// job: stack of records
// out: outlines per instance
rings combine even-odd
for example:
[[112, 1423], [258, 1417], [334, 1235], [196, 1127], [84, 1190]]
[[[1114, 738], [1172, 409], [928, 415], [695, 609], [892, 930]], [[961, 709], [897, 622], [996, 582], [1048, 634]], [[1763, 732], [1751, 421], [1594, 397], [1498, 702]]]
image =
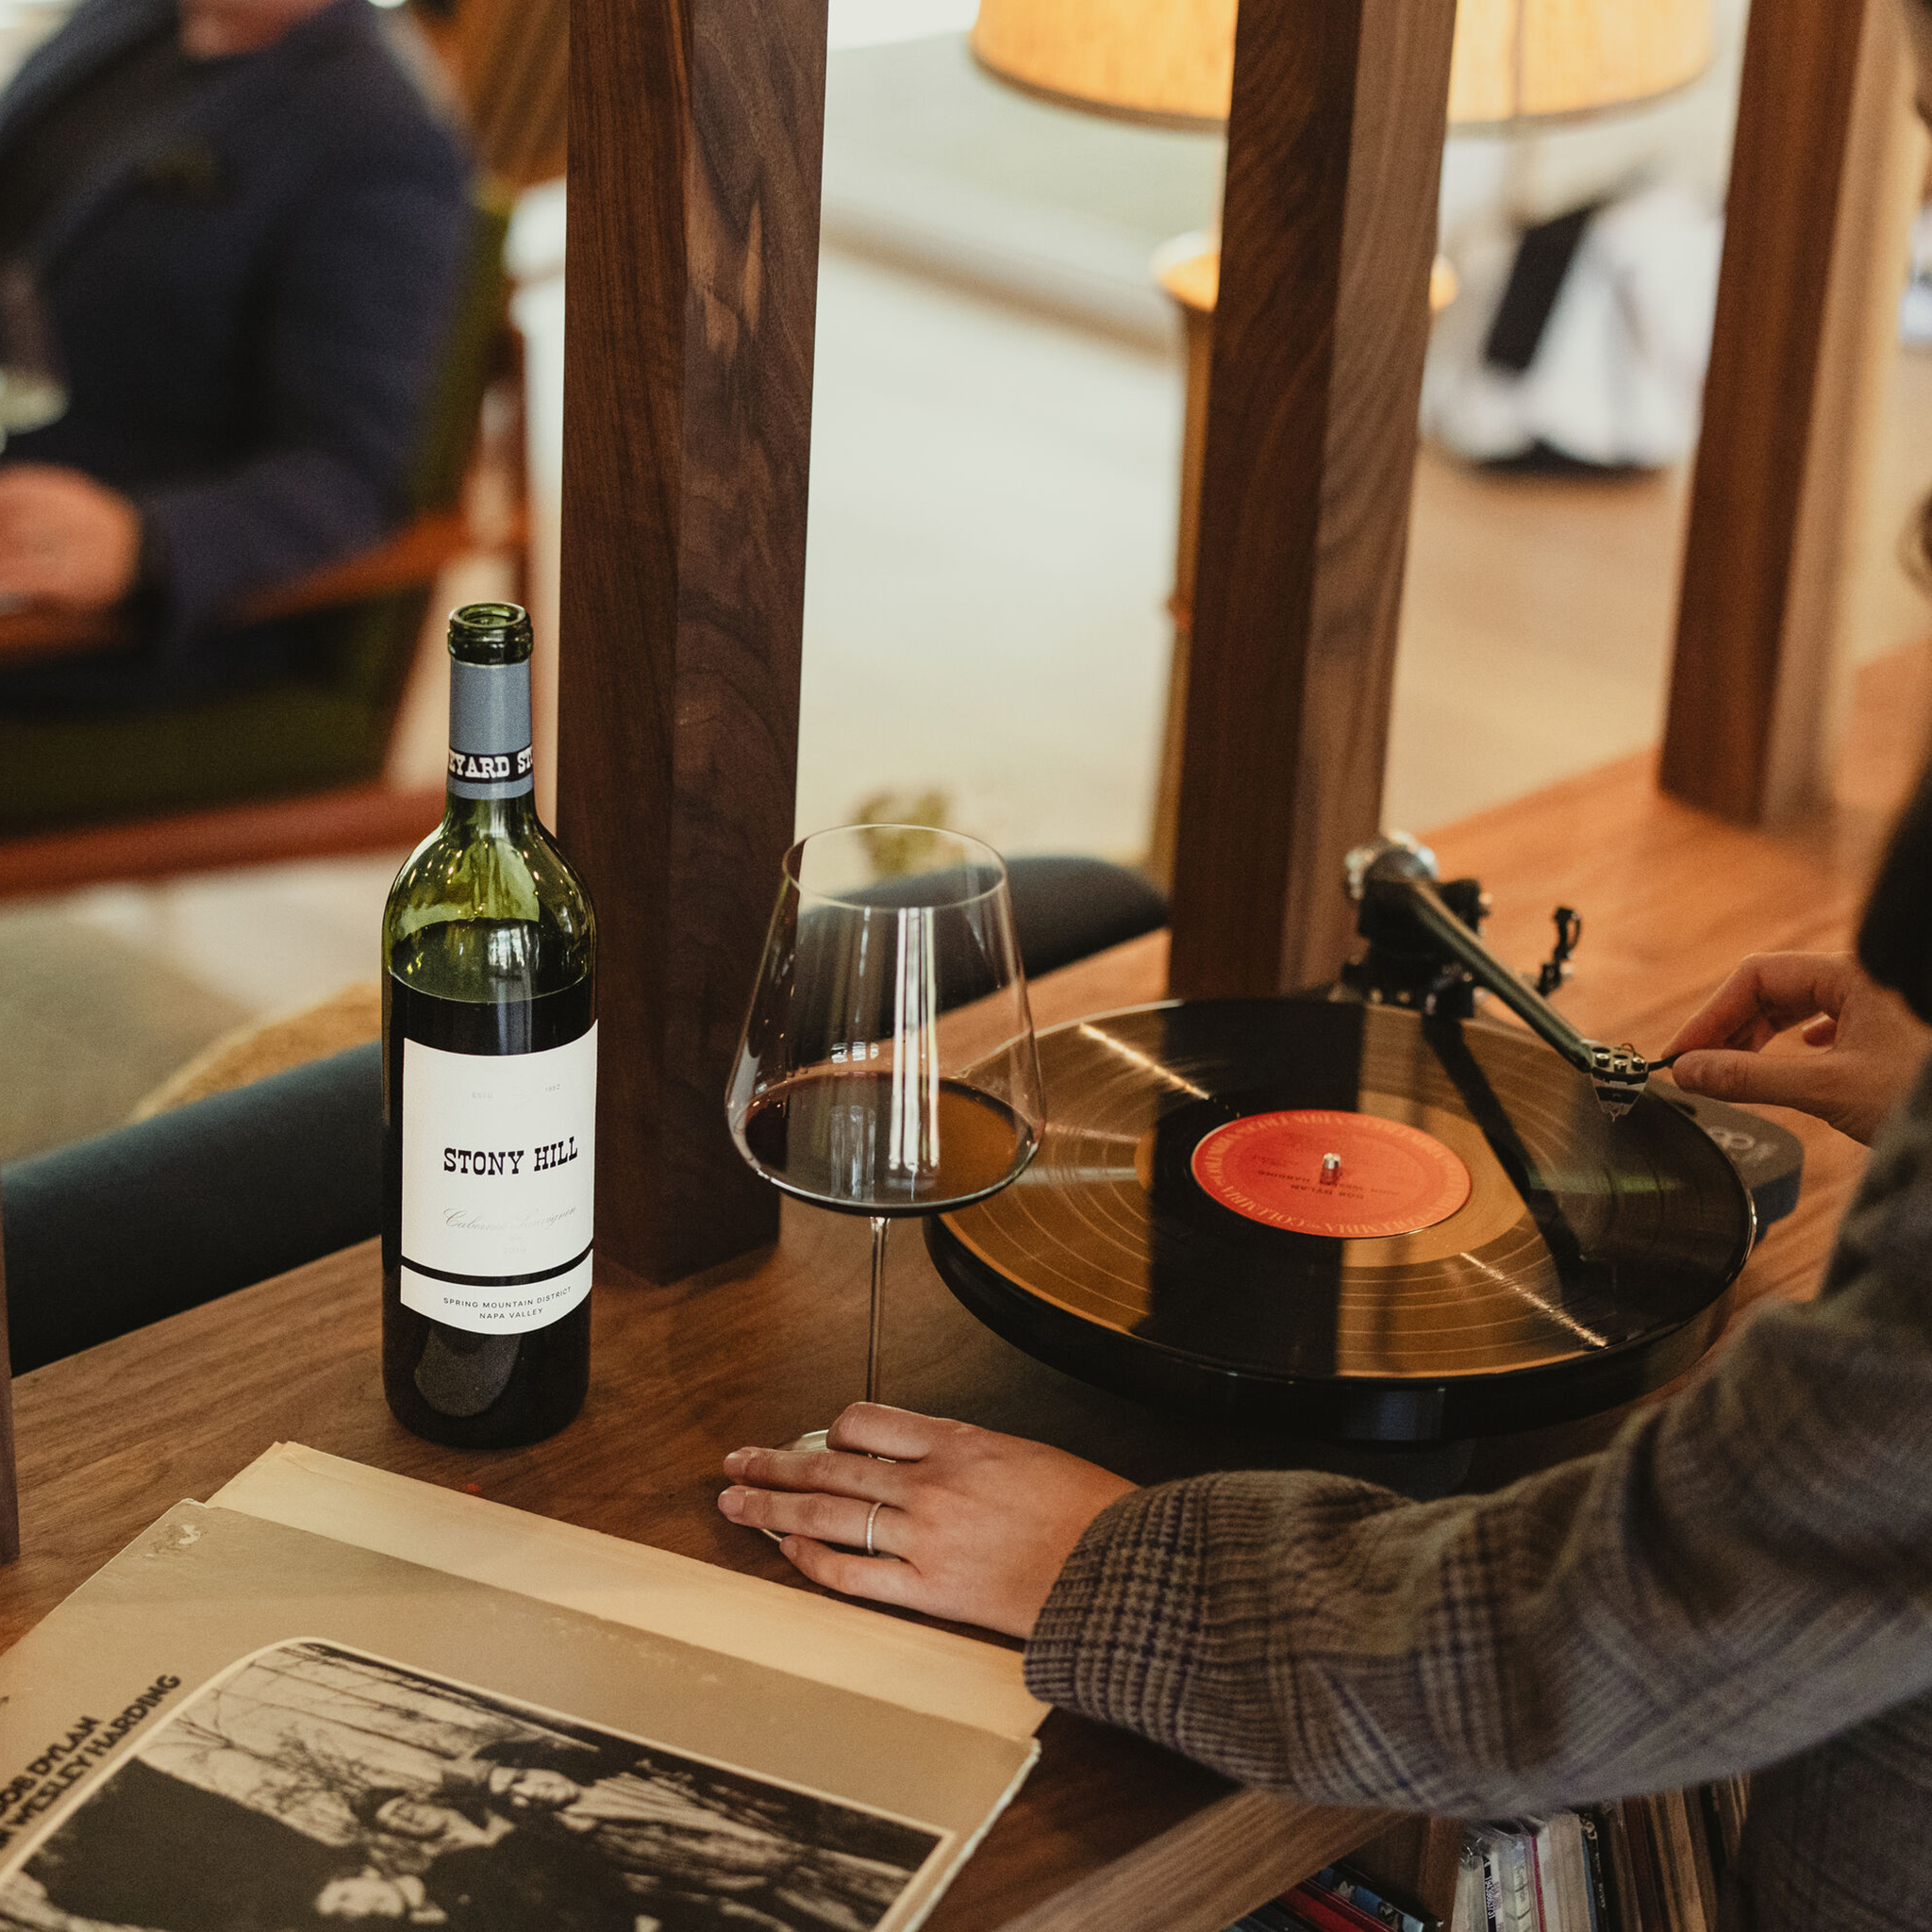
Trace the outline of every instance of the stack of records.
[[1745, 1779], [1730, 1778], [1714, 1784], [1471, 1830], [1466, 1837], [1452, 1932], [1718, 1932], [1720, 1890], [1740, 1846], [1748, 1790]]
[[[1735, 1778], [1702, 1787], [1467, 1829], [1449, 1932], [1718, 1932], [1720, 1888], [1739, 1851], [1748, 1793], [1746, 1780]], [[1239, 1921], [1228, 1932], [1444, 1932], [1442, 1922], [1399, 1890], [1344, 1862], [1326, 1869]]]

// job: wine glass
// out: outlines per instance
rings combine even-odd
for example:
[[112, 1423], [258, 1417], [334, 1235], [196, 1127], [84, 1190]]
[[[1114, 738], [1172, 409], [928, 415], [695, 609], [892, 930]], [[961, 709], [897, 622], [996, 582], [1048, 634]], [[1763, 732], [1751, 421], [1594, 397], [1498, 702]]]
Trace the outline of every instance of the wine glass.
[[8, 436], [46, 427], [65, 413], [69, 398], [58, 347], [31, 272], [21, 261], [0, 259], [0, 450]]
[[[0, 258], [0, 453], [10, 436], [45, 427], [64, 415], [70, 401], [61, 358], [31, 271], [19, 259]], [[25, 608], [31, 600], [25, 595], [0, 594], [0, 616]]]
[[[1044, 1120], [1033, 1031], [1004, 863], [991, 847], [961, 835], [921, 827], [858, 825], [814, 834], [791, 849], [725, 1100], [729, 1127], [744, 1159], [785, 1192], [820, 1206], [870, 1218], [873, 1240], [866, 1400], [878, 1400], [887, 1232], [891, 1219], [952, 1210], [1000, 1191], [1022, 1173], [1037, 1149]], [[918, 871], [890, 874], [880, 862], [916, 851]], [[823, 1447], [824, 1431], [813, 1431], [790, 1446]]]

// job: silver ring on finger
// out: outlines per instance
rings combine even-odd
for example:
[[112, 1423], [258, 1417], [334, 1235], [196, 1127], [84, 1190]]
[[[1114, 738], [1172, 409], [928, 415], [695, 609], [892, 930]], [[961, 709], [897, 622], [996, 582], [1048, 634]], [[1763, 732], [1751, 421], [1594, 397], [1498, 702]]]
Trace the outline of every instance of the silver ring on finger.
[[872, 1505], [867, 1518], [865, 1533], [865, 1552], [868, 1557], [877, 1557], [882, 1554], [874, 1544], [874, 1531], [876, 1519], [883, 1505], [883, 1501], [874, 1501]]

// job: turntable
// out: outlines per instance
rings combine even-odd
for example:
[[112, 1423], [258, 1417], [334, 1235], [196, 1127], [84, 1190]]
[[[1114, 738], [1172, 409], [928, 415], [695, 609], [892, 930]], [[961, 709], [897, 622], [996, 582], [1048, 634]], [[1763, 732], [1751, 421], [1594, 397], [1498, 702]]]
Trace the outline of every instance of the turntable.
[[[1350, 862], [1367, 952], [1336, 987], [1292, 998], [1170, 1003], [1089, 1018], [1043, 1033], [1039, 1041], [1048, 1124], [1036, 1160], [1004, 1193], [927, 1224], [933, 1260], [957, 1297], [993, 1330], [1035, 1357], [1098, 1386], [1239, 1426], [1339, 1441], [1422, 1444], [1545, 1425], [1622, 1404], [1670, 1380], [1710, 1345], [1759, 1225], [1795, 1202], [1800, 1143], [1754, 1115], [1680, 1094], [1631, 1048], [1588, 1041], [1548, 1004], [1577, 938], [1575, 916], [1559, 908], [1557, 949], [1534, 988], [1497, 960], [1479, 938], [1482, 895], [1474, 881], [1438, 882], [1429, 854], [1388, 841]], [[1474, 1017], [1479, 989], [1515, 1010], [1522, 1027]], [[1754, 1188], [1718, 1137], [1752, 1158]]]

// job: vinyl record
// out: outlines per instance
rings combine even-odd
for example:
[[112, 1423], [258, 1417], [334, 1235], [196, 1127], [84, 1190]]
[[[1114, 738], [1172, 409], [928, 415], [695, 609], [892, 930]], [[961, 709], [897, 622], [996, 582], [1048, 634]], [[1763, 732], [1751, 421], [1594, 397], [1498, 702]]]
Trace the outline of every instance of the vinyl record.
[[1734, 1167], [1691, 1119], [1649, 1094], [1615, 1123], [1602, 1113], [1587, 1080], [1523, 1029], [1424, 1018], [1405, 1009], [1313, 999], [1176, 1003], [1100, 1016], [1045, 1032], [1039, 1041], [1049, 1125], [1035, 1162], [1006, 1192], [927, 1224], [933, 1259], [958, 1297], [991, 1327], [1039, 1358], [1104, 1388], [1289, 1434], [1359, 1441], [1430, 1441], [1544, 1425], [1613, 1406], [1669, 1380], [1709, 1344], [1755, 1233], [1751, 1197]]

